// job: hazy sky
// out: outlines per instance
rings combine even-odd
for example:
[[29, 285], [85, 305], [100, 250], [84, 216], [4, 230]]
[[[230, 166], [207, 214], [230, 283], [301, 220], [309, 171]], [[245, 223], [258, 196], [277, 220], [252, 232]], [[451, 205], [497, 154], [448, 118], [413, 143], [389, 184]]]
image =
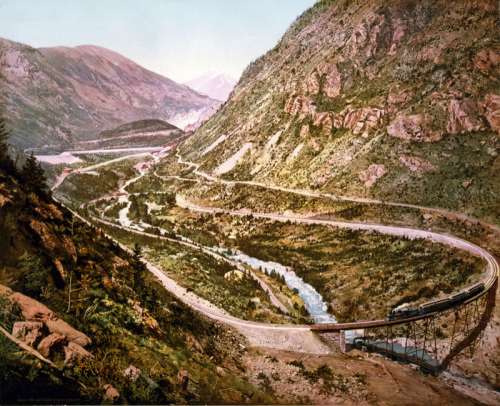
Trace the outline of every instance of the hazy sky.
[[274, 46], [295, 18], [313, 4], [316, 0], [0, 0], [0, 36], [37, 47], [62, 45], [71, 46], [86, 44], [99, 45], [116, 51], [150, 69], [181, 82], [191, 79], [208, 71], [220, 71], [238, 77], [247, 64]]

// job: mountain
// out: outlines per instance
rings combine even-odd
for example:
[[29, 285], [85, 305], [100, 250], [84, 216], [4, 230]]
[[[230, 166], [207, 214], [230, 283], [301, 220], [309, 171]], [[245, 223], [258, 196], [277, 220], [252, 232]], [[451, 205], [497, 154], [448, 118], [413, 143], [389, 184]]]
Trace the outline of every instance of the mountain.
[[237, 81], [237, 80], [226, 74], [213, 72], [209, 72], [184, 84], [200, 93], [208, 96], [214, 99], [222, 101], [226, 101], [234, 87]]
[[500, 223], [500, 185], [498, 181], [500, 140], [500, 56], [497, 31], [497, 4], [494, 0], [448, 2], [443, 0], [436, 1], [372, 0], [368, 1], [322, 0], [304, 13], [291, 27], [275, 47], [247, 67], [227, 103], [182, 145], [181, 153], [203, 165], [202, 169], [222, 176], [306, 188], [315, 188], [338, 194], [367, 197], [455, 209], [493, 222]]
[[65, 144], [93, 138], [100, 132], [134, 120], [149, 119], [159, 119], [167, 121], [174, 116], [179, 118], [207, 110], [219, 102], [199, 94], [187, 87], [146, 69], [117, 53], [100, 47], [87, 45], [74, 47], [35, 48], [0, 38], [0, 98], [12, 134], [11, 143], [20, 148]]

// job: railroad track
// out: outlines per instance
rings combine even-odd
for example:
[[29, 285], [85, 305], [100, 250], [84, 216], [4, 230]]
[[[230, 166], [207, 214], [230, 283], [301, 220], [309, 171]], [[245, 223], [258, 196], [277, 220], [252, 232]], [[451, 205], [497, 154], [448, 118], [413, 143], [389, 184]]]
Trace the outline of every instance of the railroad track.
[[[338, 332], [371, 328], [386, 327], [418, 321], [440, 313], [440, 311], [416, 316], [399, 318], [395, 320], [382, 319], [376, 320], [363, 320], [346, 323], [340, 323], [297, 325], [285, 325], [254, 322], [236, 318], [223, 310], [187, 291], [171, 279], [151, 263], [147, 263], [148, 269], [162, 282], [164, 287], [185, 303], [208, 317], [235, 327], [248, 337], [253, 344], [271, 347], [320, 353], [325, 352], [325, 348], [317, 342], [312, 345], [291, 345], [287, 348], [287, 341], [278, 340], [274, 337], [262, 339], [258, 336], [266, 332], [272, 334], [277, 333], [287, 335], [288, 340], [296, 339], [311, 340], [311, 336], [306, 333]], [[456, 305], [457, 306], [471, 302], [495, 289], [500, 270], [500, 266], [497, 261], [487, 250], [472, 243], [454, 236], [419, 229], [397, 226], [319, 219], [296, 215], [287, 215], [276, 213], [259, 213], [246, 210], [228, 210], [211, 207], [201, 207], [181, 199], [180, 205], [189, 210], [205, 213], [223, 213], [235, 216], [246, 216], [250, 214], [255, 217], [277, 221], [322, 225], [357, 230], [375, 231], [386, 234], [408, 238], [422, 238], [463, 250], [484, 259], [486, 263], [485, 273], [482, 279], [484, 286], [484, 290], [476, 295]], [[219, 179], [200, 171], [197, 164], [184, 161], [177, 155], [179, 163], [187, 165], [195, 169], [194, 173], [212, 182], [254, 185], [272, 190], [278, 189], [283, 191], [315, 197], [326, 197], [314, 192], [273, 187], [252, 182], [228, 181]], [[164, 237], [123, 226], [92, 216], [92, 221], [111, 227], [119, 228], [128, 232], [182, 244], [180, 240]], [[75, 212], [71, 210], [75, 216], [88, 224], [94, 225]], [[359, 199], [342, 198], [360, 203]], [[406, 206], [403, 204], [393, 204], [391, 205]], [[123, 247], [120, 243], [108, 235], [112, 239]], [[411, 207], [416, 207], [411, 205], [405, 205]]]

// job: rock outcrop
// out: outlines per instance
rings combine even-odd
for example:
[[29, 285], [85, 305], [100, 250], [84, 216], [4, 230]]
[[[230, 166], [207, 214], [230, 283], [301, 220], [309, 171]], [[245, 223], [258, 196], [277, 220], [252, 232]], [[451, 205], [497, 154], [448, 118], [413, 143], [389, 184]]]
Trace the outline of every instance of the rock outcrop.
[[478, 105], [472, 99], [464, 99], [460, 100], [456, 99], [452, 99], [449, 103], [448, 108], [449, 117], [447, 127], [447, 131], [452, 134], [457, 134], [467, 132], [483, 130], [483, 125], [479, 115]]
[[422, 114], [415, 114], [409, 115], [403, 114], [399, 114], [390, 124], [387, 128], [387, 133], [391, 136], [405, 140], [421, 142], [431, 142], [440, 140], [442, 135], [434, 131], [430, 130], [429, 125], [430, 118], [426, 115]]
[[[17, 305], [20, 310], [22, 315], [25, 320], [16, 322], [13, 327], [13, 335], [32, 346], [35, 344], [38, 338], [42, 337], [44, 330], [48, 331], [49, 335], [42, 338], [38, 346], [40, 353], [49, 354], [51, 347], [63, 341], [84, 347], [91, 344], [91, 339], [85, 334], [58, 317], [55, 313], [46, 306], [33, 298], [12, 290], [4, 286], [0, 285], [0, 295], [6, 298]], [[48, 357], [48, 355], [43, 356]]]
[[484, 74], [496, 74], [498, 77], [499, 72], [498, 68], [500, 65], [500, 53], [493, 49], [481, 49], [476, 55], [474, 59], [474, 66]]
[[348, 109], [345, 113], [343, 124], [343, 128], [350, 129], [354, 135], [362, 134], [363, 136], [367, 136], [371, 129], [378, 127], [384, 114], [384, 110], [376, 108], [368, 107], [358, 109]]
[[413, 156], [407, 155], [403, 155], [399, 158], [401, 163], [405, 165], [410, 171], [418, 173], [423, 173], [434, 170], [435, 168], [431, 163], [421, 158]]
[[485, 111], [485, 116], [491, 128], [499, 134], [500, 134], [500, 95], [490, 93], [486, 95], [483, 103], [483, 107]]
[[334, 98], [340, 95], [342, 87], [342, 80], [341, 75], [335, 63], [334, 63], [322, 68], [322, 72], [324, 76], [324, 80], [323, 91], [329, 98]]
[[19, 321], [14, 323], [12, 331], [12, 335], [25, 343], [30, 346], [33, 346], [37, 340], [42, 334], [43, 323], [39, 322], [30, 321], [26, 322], [27, 321], [19, 322]]
[[370, 188], [375, 184], [377, 180], [386, 174], [386, 170], [384, 165], [380, 164], [371, 164], [366, 170], [362, 171], [359, 175], [359, 179], [363, 182], [365, 187]]

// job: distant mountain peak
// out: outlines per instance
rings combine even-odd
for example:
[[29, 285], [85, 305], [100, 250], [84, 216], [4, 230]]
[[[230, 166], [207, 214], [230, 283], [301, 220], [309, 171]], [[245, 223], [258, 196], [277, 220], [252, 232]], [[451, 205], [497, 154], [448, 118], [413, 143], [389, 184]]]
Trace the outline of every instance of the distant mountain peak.
[[200, 93], [221, 101], [226, 101], [237, 82], [237, 80], [228, 74], [215, 71], [209, 71], [204, 74], [185, 83], [186, 85]]

